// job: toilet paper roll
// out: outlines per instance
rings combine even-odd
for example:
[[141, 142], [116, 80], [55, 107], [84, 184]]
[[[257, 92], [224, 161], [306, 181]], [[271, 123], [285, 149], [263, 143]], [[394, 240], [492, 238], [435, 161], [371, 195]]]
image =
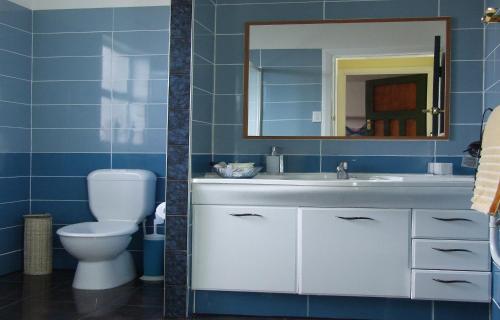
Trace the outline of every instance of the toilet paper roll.
[[156, 209], [155, 214], [156, 218], [159, 218], [165, 220], [166, 211], [165, 213], [166, 207], [166, 203], [164, 202], [160, 204], [159, 204]]

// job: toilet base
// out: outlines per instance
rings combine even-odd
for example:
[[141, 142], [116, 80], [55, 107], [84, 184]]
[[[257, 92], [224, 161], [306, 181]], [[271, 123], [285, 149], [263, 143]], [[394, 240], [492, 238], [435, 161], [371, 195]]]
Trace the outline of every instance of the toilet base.
[[131, 255], [128, 251], [124, 251], [114, 259], [103, 261], [79, 261], [73, 282], [72, 288], [86, 290], [102, 290], [117, 287], [133, 280], [136, 276], [135, 266]]

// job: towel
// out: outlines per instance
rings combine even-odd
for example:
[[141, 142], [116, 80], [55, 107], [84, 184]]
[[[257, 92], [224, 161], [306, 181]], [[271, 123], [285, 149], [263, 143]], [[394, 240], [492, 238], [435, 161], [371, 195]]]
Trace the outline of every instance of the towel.
[[500, 201], [500, 105], [491, 114], [486, 125], [483, 135], [481, 157], [476, 178], [474, 193], [472, 200], [472, 209], [476, 210], [485, 214], [496, 215], [499, 209]]

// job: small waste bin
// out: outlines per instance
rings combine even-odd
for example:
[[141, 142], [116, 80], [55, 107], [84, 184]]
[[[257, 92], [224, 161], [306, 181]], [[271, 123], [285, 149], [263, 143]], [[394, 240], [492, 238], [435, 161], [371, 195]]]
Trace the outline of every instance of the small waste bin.
[[144, 275], [140, 278], [145, 281], [163, 281], [164, 257], [164, 235], [155, 233], [151, 234], [144, 235], [143, 257]]
[[144, 221], [143, 226], [144, 239], [143, 246], [143, 260], [144, 274], [141, 278], [141, 280], [148, 281], [163, 281], [164, 261], [164, 250], [165, 234], [159, 234], [157, 228], [158, 225], [163, 225], [165, 221], [165, 209], [166, 207], [165, 202], [159, 205], [156, 209], [153, 225], [154, 230], [152, 234], [147, 234], [146, 224]]
[[24, 244], [24, 273], [28, 275], [44, 275], [52, 273], [52, 218], [50, 214], [30, 214], [24, 216], [25, 221]]

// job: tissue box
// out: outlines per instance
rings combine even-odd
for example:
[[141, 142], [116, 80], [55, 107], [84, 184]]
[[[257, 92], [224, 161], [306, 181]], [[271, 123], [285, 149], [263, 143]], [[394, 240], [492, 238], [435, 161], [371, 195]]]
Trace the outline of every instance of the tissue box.
[[429, 174], [442, 175], [452, 175], [453, 173], [453, 164], [451, 163], [442, 163], [430, 162], [432, 163], [428, 163], [428, 172]]

